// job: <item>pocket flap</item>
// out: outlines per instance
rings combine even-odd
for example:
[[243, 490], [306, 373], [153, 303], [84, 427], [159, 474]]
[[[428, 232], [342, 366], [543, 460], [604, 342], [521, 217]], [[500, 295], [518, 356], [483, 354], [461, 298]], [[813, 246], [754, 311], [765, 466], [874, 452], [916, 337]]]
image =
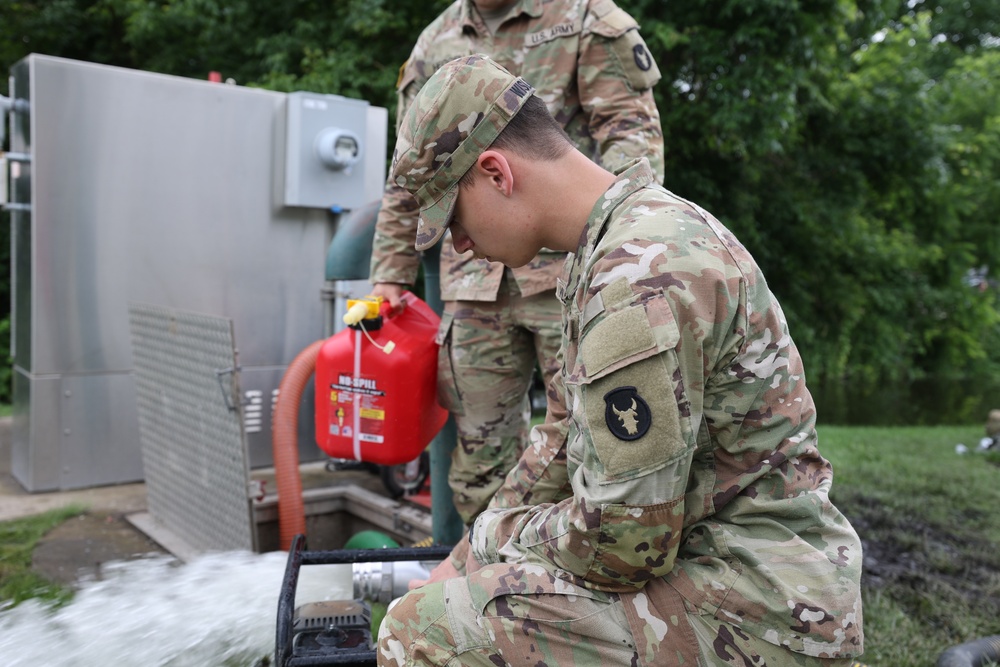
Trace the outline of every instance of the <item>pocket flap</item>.
[[590, 379], [598, 377], [621, 362], [632, 362], [653, 353], [657, 350], [657, 343], [652, 331], [644, 308], [638, 304], [607, 315], [592, 328], [581, 341], [580, 352], [586, 377]]

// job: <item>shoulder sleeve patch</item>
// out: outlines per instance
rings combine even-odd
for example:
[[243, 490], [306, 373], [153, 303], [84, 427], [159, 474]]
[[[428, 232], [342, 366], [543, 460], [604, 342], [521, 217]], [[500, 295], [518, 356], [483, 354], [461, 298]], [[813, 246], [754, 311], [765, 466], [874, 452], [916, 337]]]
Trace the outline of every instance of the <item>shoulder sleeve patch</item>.
[[411, 62], [408, 58], [400, 67], [396, 85], [397, 91], [401, 93], [417, 78], [417, 68], [412, 66], [411, 67]]
[[603, 468], [594, 476], [600, 485], [642, 476], [664, 467], [688, 450], [689, 425], [679, 406], [679, 397], [683, 397], [683, 388], [675, 379], [676, 357], [673, 350], [628, 365], [581, 387], [582, 397], [581, 405], [595, 453]]
[[619, 62], [631, 87], [638, 91], [649, 89], [657, 84], [661, 78], [661, 74], [653, 57], [638, 30], [629, 30], [612, 41], [610, 45], [611, 51]]
[[649, 405], [634, 386], [619, 386], [603, 395], [605, 403], [605, 422], [610, 432], [619, 440], [628, 441], [637, 440], [643, 437], [649, 430], [652, 418]]
[[591, 14], [595, 19], [587, 26], [590, 33], [609, 40], [610, 55], [617, 60], [626, 79], [633, 90], [640, 91], [648, 89], [660, 81], [661, 75], [655, 60], [640, 34], [638, 24], [632, 16], [612, 2], [599, 1], [591, 5]]

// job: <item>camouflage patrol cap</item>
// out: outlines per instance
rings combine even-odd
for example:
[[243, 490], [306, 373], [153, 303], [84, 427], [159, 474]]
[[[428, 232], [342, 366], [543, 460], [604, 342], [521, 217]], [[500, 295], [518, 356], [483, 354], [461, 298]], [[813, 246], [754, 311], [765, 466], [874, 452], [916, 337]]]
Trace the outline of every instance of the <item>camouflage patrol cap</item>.
[[415, 246], [417, 250], [426, 250], [440, 239], [451, 222], [458, 193], [458, 181], [475, 163], [480, 154], [490, 146], [531, 95], [534, 88], [484, 55], [472, 55], [456, 59], [442, 66], [421, 89], [408, 110], [400, 126], [392, 166], [392, 182], [413, 194], [418, 201], [420, 212]]

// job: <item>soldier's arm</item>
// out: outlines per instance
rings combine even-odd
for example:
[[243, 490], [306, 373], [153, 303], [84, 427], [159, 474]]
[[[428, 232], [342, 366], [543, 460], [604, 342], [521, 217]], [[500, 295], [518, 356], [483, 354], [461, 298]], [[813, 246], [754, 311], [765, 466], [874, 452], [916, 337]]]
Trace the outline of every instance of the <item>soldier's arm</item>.
[[[508, 474], [504, 483], [494, 496], [488, 507], [500, 509], [559, 502], [572, 496], [572, 487], [567, 474], [566, 451], [567, 413], [565, 407], [565, 392], [561, 376], [557, 372], [547, 388], [547, 407], [545, 422], [533, 428], [530, 441], [517, 464]], [[469, 552], [469, 541], [463, 538], [454, 548], [450, 557], [438, 575], [443, 578], [464, 572]]]
[[639, 32], [638, 25], [630, 15], [609, 0], [594, 0], [585, 22], [578, 63], [578, 84], [582, 106], [589, 116], [590, 133], [597, 143], [602, 165], [612, 171], [638, 157], [647, 157], [660, 184], [664, 178], [664, 142], [659, 113], [653, 95], [653, 88], [660, 79], [660, 72]]
[[[558, 503], [513, 509], [489, 509], [476, 521], [472, 549], [479, 563], [510, 562], [534, 563], [551, 570], [566, 572], [594, 588], [622, 592], [635, 590], [673, 570], [686, 520], [685, 499], [696, 443], [691, 404], [699, 405], [705, 371], [702, 344], [707, 336], [692, 331], [693, 322], [678, 323], [676, 304], [664, 294], [678, 273], [641, 280], [618, 279], [604, 285], [599, 294], [603, 305], [598, 314], [582, 325], [577, 368], [568, 370], [567, 380], [580, 393], [571, 410], [568, 457], [581, 457], [572, 480], [573, 496]], [[656, 253], [652, 243], [639, 241], [627, 244], [634, 256], [623, 259], [621, 250], [598, 263], [592, 275], [613, 274], [651, 259], [648, 266], [666, 267], [666, 255]], [[724, 322], [738, 310], [738, 287], [715, 272], [696, 285], [689, 285], [685, 293], [720, 296], [718, 304], [730, 304], [713, 316]], [[681, 345], [681, 330], [689, 331]], [[703, 278], [691, 272], [692, 282]], [[684, 378], [694, 380], [685, 386]]]
[[503, 485], [494, 496], [489, 507], [494, 508], [508, 508], [558, 502], [573, 494], [567, 474], [566, 461], [566, 450], [567, 414], [565, 406], [565, 391], [561, 376], [558, 372], [553, 377], [547, 389], [547, 404], [545, 421], [532, 429], [529, 442], [518, 463], [508, 474]]
[[414, 248], [418, 214], [418, 206], [415, 200], [408, 192], [387, 182], [376, 223], [370, 267], [370, 280], [373, 284], [390, 283], [411, 286], [415, 283], [419, 269], [420, 255]]
[[[370, 280], [373, 284], [392, 283], [411, 286], [415, 283], [419, 270], [420, 256], [414, 247], [416, 236], [419, 207], [414, 197], [405, 190], [392, 182], [391, 173], [388, 178], [377, 218], [370, 265]], [[397, 129], [410, 104], [424, 82], [419, 78], [412, 56], [402, 68], [398, 85], [398, 103], [396, 119]]]

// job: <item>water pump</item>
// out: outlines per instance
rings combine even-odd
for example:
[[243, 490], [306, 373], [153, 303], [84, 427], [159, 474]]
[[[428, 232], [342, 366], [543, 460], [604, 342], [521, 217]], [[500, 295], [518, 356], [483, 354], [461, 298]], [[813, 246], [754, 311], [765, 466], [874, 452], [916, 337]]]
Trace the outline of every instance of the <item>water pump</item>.
[[[292, 540], [278, 603], [274, 667], [372, 666], [376, 664], [376, 651], [371, 629], [371, 602], [386, 603], [404, 594], [411, 579], [425, 577], [431, 567], [449, 556], [452, 547], [434, 547], [379, 549], [352, 549], [307, 551], [305, 536], [299, 534]], [[309, 603], [296, 607], [295, 596], [300, 571], [303, 565], [345, 564], [353, 564], [353, 599]]]

